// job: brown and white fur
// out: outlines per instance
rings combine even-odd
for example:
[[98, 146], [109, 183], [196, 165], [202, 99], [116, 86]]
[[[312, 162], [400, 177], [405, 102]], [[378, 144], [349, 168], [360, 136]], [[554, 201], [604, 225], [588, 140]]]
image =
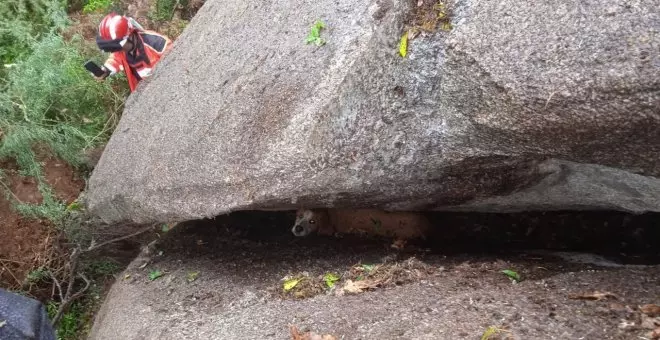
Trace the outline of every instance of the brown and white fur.
[[414, 212], [389, 212], [381, 210], [367, 209], [322, 209], [308, 210], [302, 209], [297, 212], [296, 221], [292, 229], [293, 234], [301, 237], [316, 233], [322, 235], [332, 235], [336, 233], [365, 233], [371, 235], [390, 237], [406, 240], [424, 238], [430, 226], [429, 222], [423, 214]]

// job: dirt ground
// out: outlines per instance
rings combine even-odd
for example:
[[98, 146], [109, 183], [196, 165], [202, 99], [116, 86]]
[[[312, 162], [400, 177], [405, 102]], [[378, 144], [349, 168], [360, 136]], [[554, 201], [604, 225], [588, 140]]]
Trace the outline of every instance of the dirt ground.
[[[623, 217], [616, 222], [619, 215], [595, 214], [583, 228], [563, 226], [574, 232], [540, 233], [539, 225], [557, 226], [570, 220], [569, 215], [545, 216], [533, 229], [545, 237], [536, 237], [529, 227], [519, 228], [522, 234], [509, 233], [506, 238], [517, 242], [505, 242], [495, 225], [524, 224], [535, 216], [515, 219], [489, 216], [469, 219], [463, 215], [444, 216], [465, 236], [452, 236], [450, 244], [467, 244], [471, 238], [478, 247], [444, 247], [438, 240], [397, 250], [391, 247], [391, 242], [380, 239], [331, 238], [293, 238], [288, 231], [287, 221], [293, 217], [254, 213], [238, 214], [178, 227], [168, 233], [155, 248], [137, 258], [118, 278], [96, 319], [90, 339], [291, 339], [289, 327], [331, 335], [338, 339], [480, 339], [489, 329], [497, 334], [489, 339], [649, 339], [655, 320], [640, 311], [640, 306], [660, 303], [660, 267], [657, 263], [657, 239], [647, 239], [651, 250], [632, 254], [619, 251], [630, 245], [635, 236], [623, 239], [611, 230], [621, 228]], [[583, 253], [570, 252], [560, 247], [553, 250], [530, 250], [516, 245], [526, 238], [532, 247], [542, 243], [579, 245], [570, 235], [582, 235], [582, 231], [599, 237], [582, 240]], [[625, 230], [655, 236], [657, 215], [628, 217]], [[602, 236], [609, 233], [619, 241], [617, 247], [607, 254], [599, 251], [600, 245], [614, 242]], [[606, 233], [598, 233], [593, 225], [602, 225], [599, 215], [609, 222]], [[509, 269], [520, 275], [520, 282], [515, 282], [501, 271]], [[333, 289], [324, 280], [330, 272], [337, 276]], [[287, 292], [283, 286], [297, 278], [303, 280]], [[313, 282], [316, 288], [297, 294], [308, 287], [302, 282]], [[483, 229], [498, 231], [492, 234]]]
[[[0, 232], [3, 236], [0, 240], [0, 287], [14, 289], [24, 285], [26, 277], [31, 271], [40, 267], [49, 261], [57, 243], [58, 235], [47, 221], [35, 220], [22, 217], [13, 209], [12, 204], [5, 195], [6, 190], [4, 186], [0, 198]], [[53, 189], [57, 198], [69, 203], [76, 199], [79, 193], [84, 187], [84, 182], [67, 163], [54, 158], [48, 158], [43, 161], [46, 181]], [[34, 178], [21, 176], [14, 164], [5, 162], [0, 165], [7, 177], [6, 183], [11, 191], [10, 197], [21, 202], [39, 204], [43, 199], [38, 189], [38, 183]]]

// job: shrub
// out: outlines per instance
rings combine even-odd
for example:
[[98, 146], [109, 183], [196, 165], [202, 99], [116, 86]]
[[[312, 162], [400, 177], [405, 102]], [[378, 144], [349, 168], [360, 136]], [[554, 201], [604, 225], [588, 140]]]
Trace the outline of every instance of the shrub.
[[16, 159], [20, 168], [25, 171], [25, 175], [38, 176], [38, 170], [34, 168], [35, 155], [31, 148], [37, 144], [48, 146], [56, 155], [74, 166], [81, 165], [81, 150], [103, 144], [109, 135], [110, 127], [107, 123], [109, 116], [119, 113], [124, 99], [124, 94], [113, 89], [113, 81], [97, 82], [82, 66], [86, 59], [79, 51], [85, 42], [76, 37], [72, 42], [66, 42], [59, 36], [51, 34], [35, 44], [31, 55], [9, 72], [7, 86], [0, 96], [0, 129], [5, 133], [0, 148], [0, 158], [11, 156]]
[[111, 0], [90, 0], [84, 5], [83, 9], [83, 13], [95, 13], [105, 12], [109, 10], [113, 5], [113, 1]]
[[0, 27], [0, 61], [3, 64], [11, 64], [30, 53], [32, 44], [42, 35], [49, 33], [64, 27], [67, 23], [67, 17], [65, 9], [65, 2], [62, 0], [2, 0], [0, 3]]
[[35, 152], [35, 145], [46, 149], [75, 167], [82, 165], [84, 150], [103, 144], [108, 138], [123, 104], [126, 93], [126, 86], [117, 86], [117, 79], [99, 82], [92, 78], [82, 65], [87, 58], [80, 52], [86, 50], [83, 45], [90, 44], [77, 37], [66, 43], [61, 36], [50, 34], [32, 46], [33, 52], [9, 71], [6, 84], [0, 95], [0, 130], [3, 134], [0, 143], [0, 159], [14, 158], [23, 176], [35, 176], [42, 183], [39, 187], [45, 202], [40, 206], [20, 205], [18, 210], [29, 216], [59, 219], [64, 210], [62, 204], [53, 198], [51, 190], [42, 180], [42, 171]]

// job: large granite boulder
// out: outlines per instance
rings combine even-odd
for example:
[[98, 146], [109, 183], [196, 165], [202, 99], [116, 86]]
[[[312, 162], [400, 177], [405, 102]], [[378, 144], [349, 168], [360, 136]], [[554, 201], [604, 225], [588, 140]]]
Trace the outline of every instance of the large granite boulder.
[[[620, 209], [632, 211], [660, 210], [660, 3], [654, 0], [573, 1], [461, 0], [434, 7], [431, 0], [278, 0], [258, 2], [208, 0], [177, 42], [174, 51], [161, 62], [154, 77], [130, 97], [123, 117], [90, 179], [88, 203], [91, 210], [108, 222], [128, 221], [141, 222], [195, 219], [243, 209], [286, 209], [304, 207], [376, 206], [388, 209], [436, 209], [507, 210], [546, 209]], [[407, 57], [399, 55], [399, 39], [407, 28], [424, 24], [440, 12], [446, 14], [452, 24], [409, 40]], [[305, 36], [318, 18], [328, 25], [320, 34], [328, 42], [320, 47], [305, 44]]]

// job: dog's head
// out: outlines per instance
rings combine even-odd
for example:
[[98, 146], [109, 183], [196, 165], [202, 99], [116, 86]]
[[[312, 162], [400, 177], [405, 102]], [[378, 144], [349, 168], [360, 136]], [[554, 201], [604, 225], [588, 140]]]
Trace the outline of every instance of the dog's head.
[[320, 221], [319, 214], [311, 210], [298, 210], [295, 223], [292, 229], [293, 234], [296, 236], [302, 237], [310, 235], [318, 230]]

